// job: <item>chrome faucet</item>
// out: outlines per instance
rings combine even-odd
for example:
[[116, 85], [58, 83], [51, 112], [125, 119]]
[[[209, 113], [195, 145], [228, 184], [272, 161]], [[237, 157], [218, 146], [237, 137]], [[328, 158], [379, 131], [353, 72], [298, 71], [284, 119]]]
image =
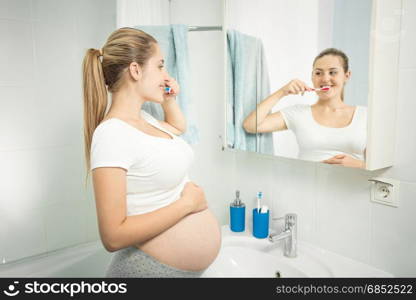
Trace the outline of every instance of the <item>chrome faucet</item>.
[[[297, 215], [293, 213], [285, 214], [284, 220], [285, 218], [285, 227], [283, 232], [279, 234], [270, 234], [268, 238], [270, 242], [276, 242], [280, 240], [284, 239], [284, 256], [293, 258], [297, 256]], [[278, 220], [282, 218], [274, 218], [271, 220]]]

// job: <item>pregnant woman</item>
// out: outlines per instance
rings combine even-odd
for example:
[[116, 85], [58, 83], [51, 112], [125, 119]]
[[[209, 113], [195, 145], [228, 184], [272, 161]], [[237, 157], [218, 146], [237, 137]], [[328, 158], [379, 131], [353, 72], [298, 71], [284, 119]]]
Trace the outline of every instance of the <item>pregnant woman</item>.
[[[193, 157], [192, 148], [179, 136], [186, 129], [186, 121], [175, 99], [180, 87], [164, 68], [164, 60], [157, 41], [145, 32], [130, 28], [121, 28], [112, 33], [101, 50], [88, 49], [83, 62], [85, 152], [87, 165], [92, 175], [100, 236], [103, 244], [107, 250], [114, 253], [107, 271], [106, 277], [199, 277], [217, 256], [222, 241], [218, 222], [208, 208], [203, 189], [189, 180], [187, 173]], [[165, 121], [157, 120], [140, 108], [147, 101], [160, 103], [164, 110]], [[107, 112], [107, 89], [111, 96], [111, 104]]]

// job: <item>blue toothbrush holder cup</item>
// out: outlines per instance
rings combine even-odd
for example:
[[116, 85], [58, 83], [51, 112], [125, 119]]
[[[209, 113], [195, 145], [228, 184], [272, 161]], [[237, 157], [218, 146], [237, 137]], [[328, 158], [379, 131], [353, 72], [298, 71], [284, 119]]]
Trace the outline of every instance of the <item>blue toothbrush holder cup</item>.
[[257, 208], [253, 208], [253, 235], [254, 237], [262, 239], [267, 237], [269, 233], [269, 210], [265, 213], [260, 213]]

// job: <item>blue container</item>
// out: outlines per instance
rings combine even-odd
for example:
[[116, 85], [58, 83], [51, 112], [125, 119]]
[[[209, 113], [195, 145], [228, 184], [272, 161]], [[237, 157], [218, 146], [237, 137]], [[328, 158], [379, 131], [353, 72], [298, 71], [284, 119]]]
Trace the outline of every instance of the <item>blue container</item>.
[[256, 207], [253, 210], [253, 236], [257, 238], [264, 238], [268, 237], [269, 231], [269, 210], [265, 213], [259, 213], [259, 212]]
[[230, 225], [231, 231], [236, 232], [241, 232], [245, 230], [245, 207], [243, 203], [242, 205], [238, 206], [236, 206], [230, 205]]

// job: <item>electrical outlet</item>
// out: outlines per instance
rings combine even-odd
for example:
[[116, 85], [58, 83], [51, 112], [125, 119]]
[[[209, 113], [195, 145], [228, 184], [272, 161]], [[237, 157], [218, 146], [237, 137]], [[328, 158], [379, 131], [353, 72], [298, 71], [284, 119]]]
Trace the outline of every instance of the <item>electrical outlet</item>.
[[391, 206], [398, 207], [399, 203], [399, 189], [400, 183], [398, 180], [383, 178], [376, 178], [368, 179], [372, 182], [371, 191], [371, 201]]

